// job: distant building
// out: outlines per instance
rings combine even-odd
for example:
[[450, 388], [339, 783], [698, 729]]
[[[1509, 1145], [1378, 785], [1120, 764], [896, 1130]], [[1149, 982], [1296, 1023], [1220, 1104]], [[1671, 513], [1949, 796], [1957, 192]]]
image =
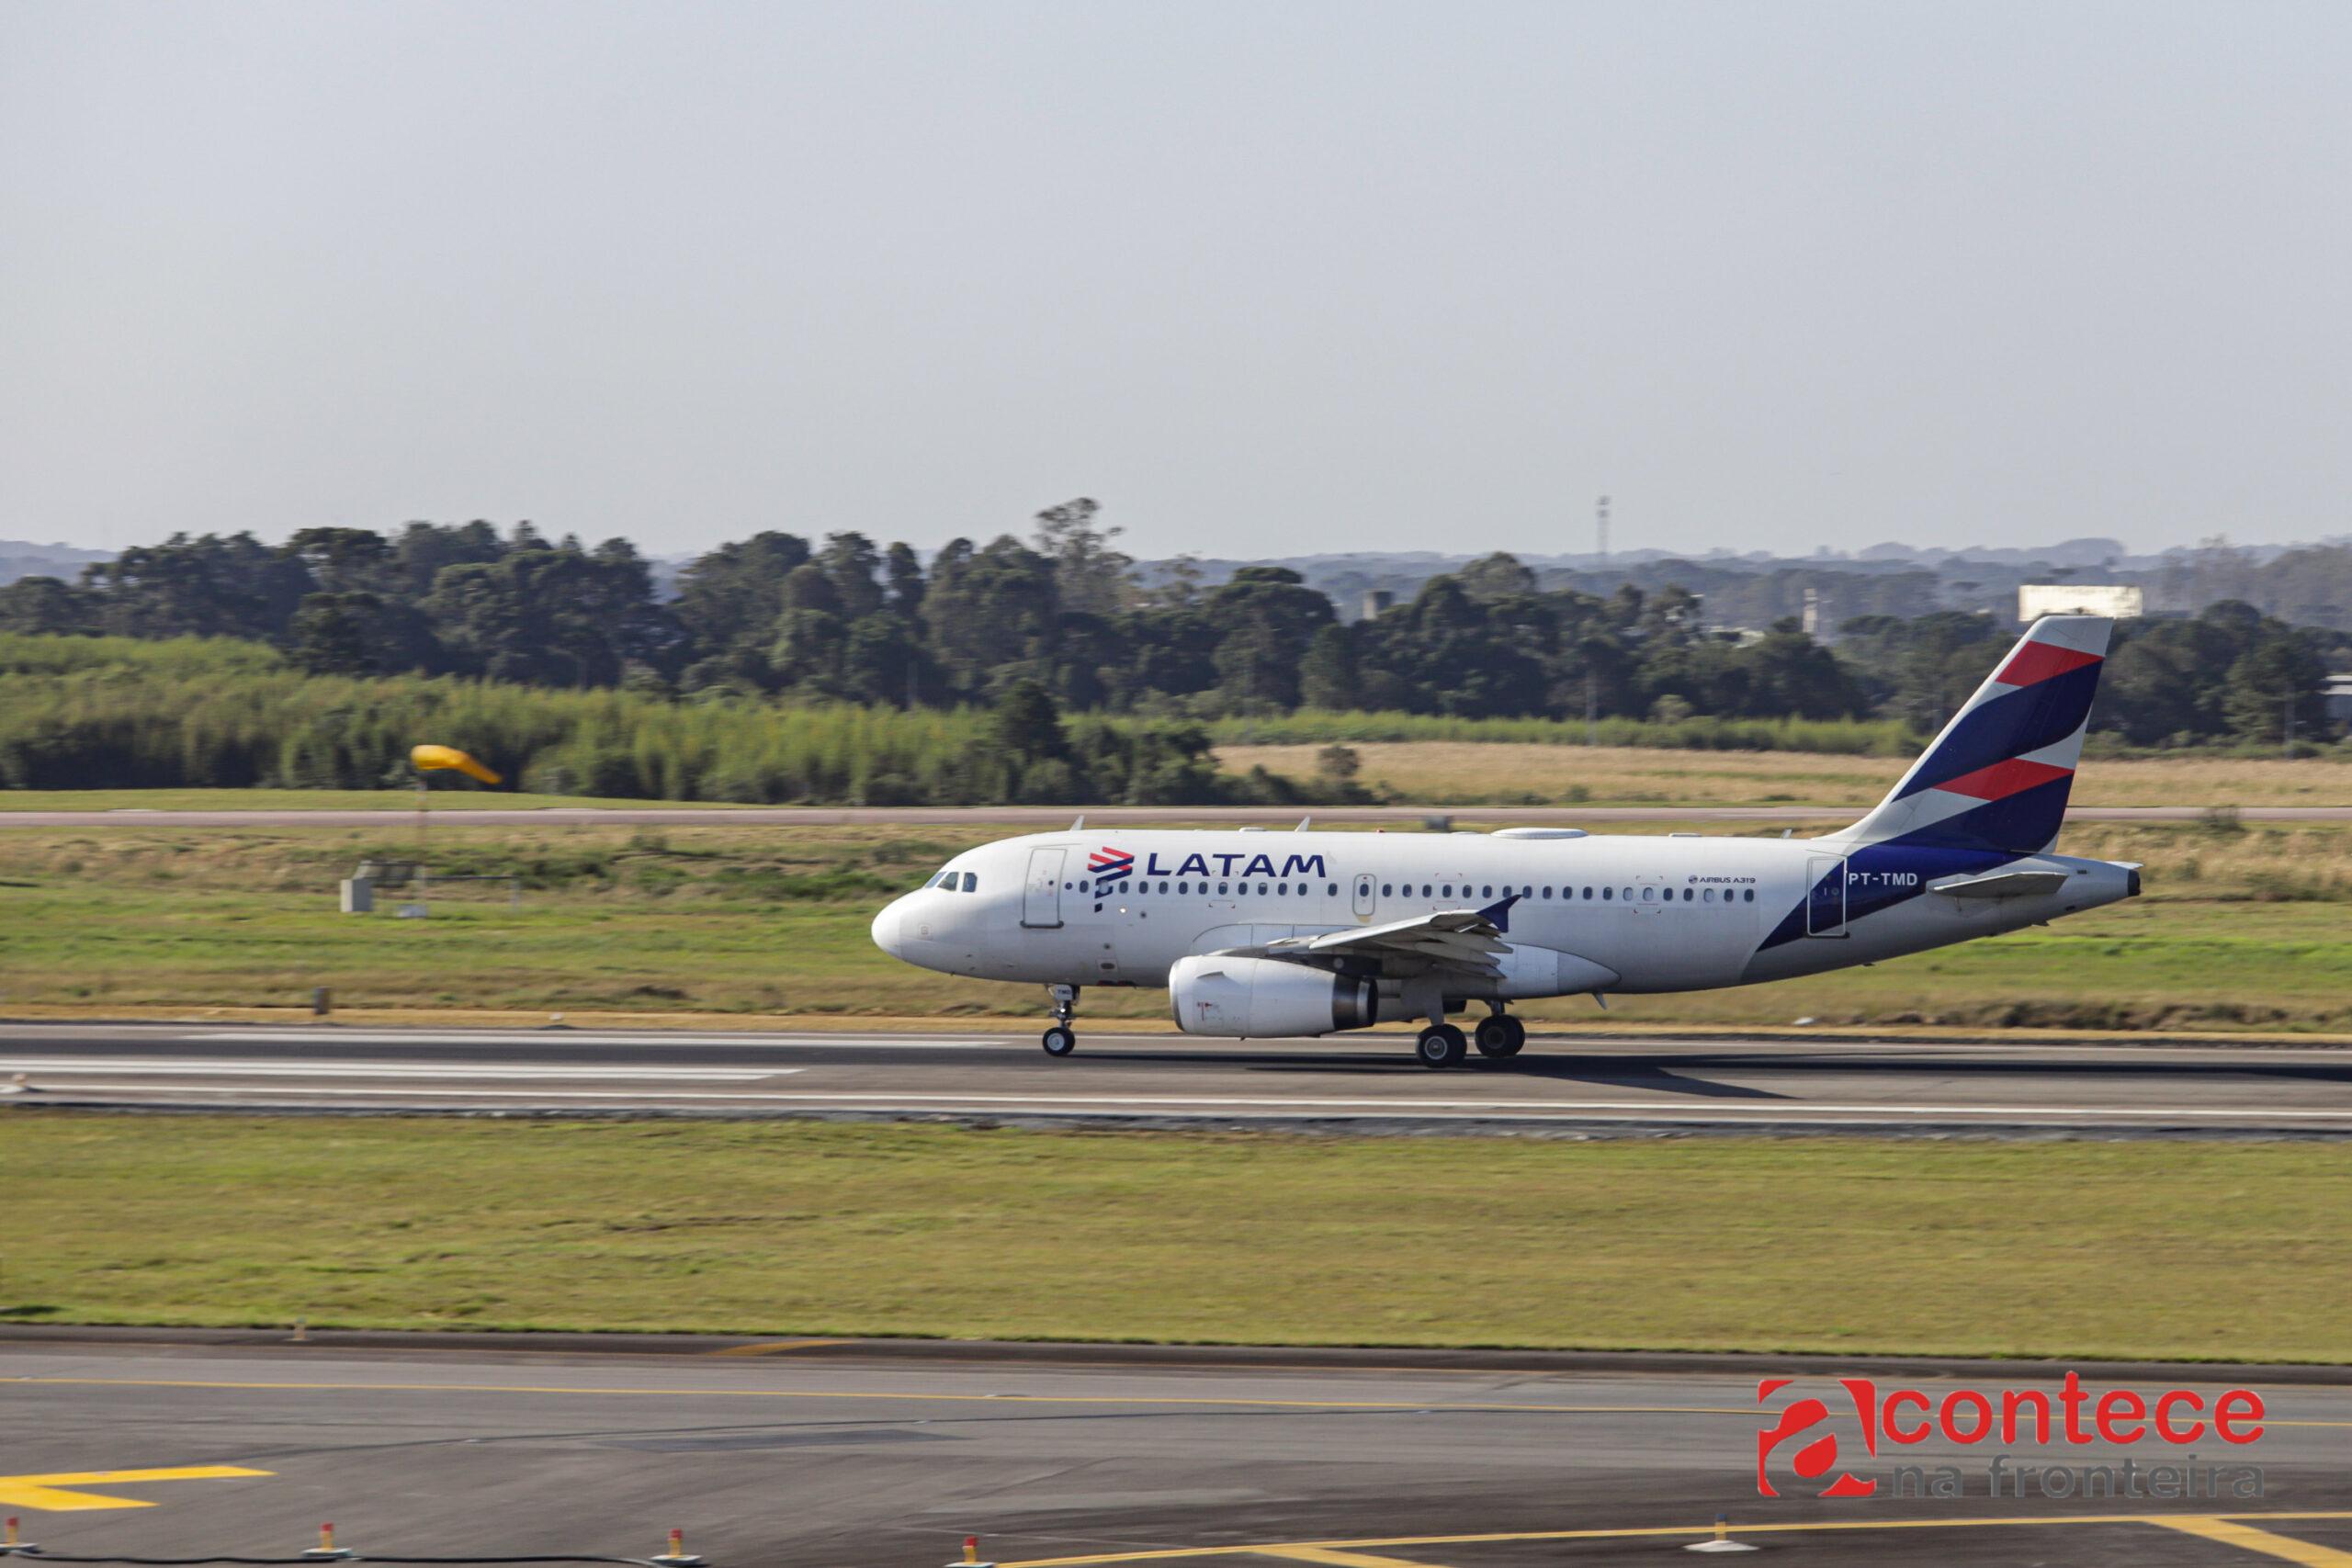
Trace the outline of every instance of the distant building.
[[1361, 617], [1367, 620], [1376, 618], [1391, 607], [1394, 602], [1394, 592], [1388, 590], [1369, 590], [1363, 594], [1361, 604]]
[[2327, 676], [2324, 690], [2325, 713], [2331, 720], [2352, 721], [2352, 673], [2335, 673]]
[[2091, 615], [2122, 618], [2138, 618], [2143, 615], [2143, 590], [2135, 585], [2049, 584], [2026, 583], [2018, 586], [2018, 621], [2028, 624], [2045, 615]]

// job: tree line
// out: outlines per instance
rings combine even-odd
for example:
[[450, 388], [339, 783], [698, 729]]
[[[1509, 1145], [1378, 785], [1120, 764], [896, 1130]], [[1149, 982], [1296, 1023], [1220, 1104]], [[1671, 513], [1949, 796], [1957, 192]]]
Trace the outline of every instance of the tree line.
[[[411, 524], [389, 535], [356, 528], [307, 528], [276, 547], [247, 535], [175, 536], [86, 567], [77, 581], [34, 576], [0, 589], [0, 630], [46, 636], [240, 638], [277, 649], [291, 671], [320, 677], [456, 676], [703, 705], [763, 702], [938, 711], [1022, 704], [1189, 725], [1315, 709], [1489, 718], [1774, 721], [1892, 720], [1930, 730], [1990, 668], [2012, 634], [1984, 615], [1953, 611], [1853, 616], [1827, 646], [1789, 617], [1744, 634], [1709, 624], [1702, 596], [1677, 581], [1598, 593], [1552, 587], [1510, 556], [1496, 553], [1429, 581], [1408, 601], [1353, 622], [1288, 568], [1249, 567], [1211, 586], [1176, 562], [1144, 586], [1090, 499], [1040, 513], [1029, 538], [955, 539], [930, 558], [848, 531], [816, 541], [775, 531], [721, 546], [684, 566], [669, 595], [628, 541], [548, 540], [530, 525]], [[2193, 618], [2124, 623], [2096, 723], [2134, 744], [2273, 743], [2327, 735], [2322, 692], [2330, 656], [2343, 657], [2352, 634], [2298, 628], [2240, 602], [2222, 602]]]

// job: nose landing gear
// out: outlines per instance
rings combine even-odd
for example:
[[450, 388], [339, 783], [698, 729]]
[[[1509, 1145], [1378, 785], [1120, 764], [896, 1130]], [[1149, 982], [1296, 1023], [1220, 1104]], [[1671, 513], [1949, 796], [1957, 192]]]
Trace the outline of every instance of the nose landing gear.
[[1071, 1055], [1076, 1048], [1077, 1038], [1071, 1026], [1080, 987], [1069, 985], [1054, 985], [1048, 988], [1053, 1000], [1056, 1023], [1046, 1030], [1041, 1036], [1041, 1043], [1047, 1055], [1058, 1058]]

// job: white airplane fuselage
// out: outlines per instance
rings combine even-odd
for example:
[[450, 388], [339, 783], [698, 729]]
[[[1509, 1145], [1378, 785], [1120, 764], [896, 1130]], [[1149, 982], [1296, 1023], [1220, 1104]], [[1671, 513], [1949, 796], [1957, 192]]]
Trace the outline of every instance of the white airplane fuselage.
[[1416, 1053], [1432, 1067], [1459, 1064], [1465, 1043], [1446, 1015], [1481, 999], [1494, 1010], [1477, 1028], [1481, 1053], [1508, 1058], [1524, 1043], [1524, 1027], [1504, 1010], [1510, 1000], [1566, 995], [1686, 991], [1781, 979], [1894, 958], [2057, 919], [2138, 894], [2137, 867], [2054, 854], [2112, 623], [2096, 616], [2048, 616], [2035, 623], [1876, 807], [1849, 828], [1815, 840], [1589, 834], [1544, 828], [1445, 834], [1082, 829], [1024, 836], [970, 851], [876, 917], [872, 935], [888, 953], [935, 971], [1055, 987], [1057, 1024], [1041, 1041], [1049, 1054], [1068, 1055], [1076, 988], [1091, 985], [1169, 987], [1175, 1021], [1188, 1032], [1243, 1038], [1333, 1032], [1392, 1019], [1427, 1019]]
[[[1506, 964], [1499, 996], [1684, 991], [1789, 977], [1870, 963], [2021, 928], [2122, 899], [2137, 890], [2131, 866], [2052, 854], [2016, 856], [1849, 847], [1835, 840], [1631, 835], [1522, 838], [1475, 833], [1069, 831], [1012, 838], [960, 854], [933, 884], [893, 901], [874, 921], [873, 937], [885, 951], [922, 967], [985, 979], [1047, 984], [1164, 987], [1178, 959], [1446, 910], [1488, 906], [1516, 892], [1507, 936], [1514, 953], [1567, 953], [1609, 973], [1598, 984], [1544, 984], [1540, 967]], [[2052, 893], [1991, 899], [1931, 894], [1933, 883], [1996, 870], [2062, 872], [2065, 882]], [[1108, 850], [1132, 858], [1124, 874], [1102, 884], [1089, 861]]]

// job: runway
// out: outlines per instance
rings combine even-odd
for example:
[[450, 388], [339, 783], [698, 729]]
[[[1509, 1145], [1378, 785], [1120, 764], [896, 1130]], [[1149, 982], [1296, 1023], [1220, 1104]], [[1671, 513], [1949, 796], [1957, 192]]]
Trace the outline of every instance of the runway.
[[[1433, 816], [1476, 823], [1576, 825], [1634, 822], [1805, 824], [1853, 820], [1867, 806], [1412, 807], [643, 807], [435, 808], [434, 821], [450, 827], [911, 826], [989, 825], [1042, 832], [1066, 827], [1080, 814], [1096, 826], [1152, 824], [1293, 826], [1304, 816], [1321, 825], [1419, 825]], [[262, 809], [244, 810], [0, 810], [0, 828], [320, 829], [398, 828], [415, 824], [415, 811], [396, 809]], [[2076, 807], [2066, 813], [2069, 822], [2161, 823], [2199, 821], [2211, 807], [2203, 806]], [[2352, 806], [2267, 807], [2234, 807], [2241, 820], [2266, 822], [2352, 822]]]
[[[672, 1526], [716, 1566], [892, 1568], [952, 1562], [968, 1534], [999, 1568], [1152, 1562], [1494, 1568], [1673, 1562], [1725, 1515], [1731, 1539], [1794, 1562], [2352, 1563], [2352, 1387], [2257, 1382], [2265, 1425], [2249, 1445], [2202, 1444], [2197, 1460], [2258, 1465], [2262, 1496], [2219, 1501], [1991, 1495], [1988, 1451], [1932, 1434], [1900, 1462], [1953, 1468], [1959, 1496], [1894, 1496], [1895, 1458], [1866, 1455], [1849, 1429], [1840, 1465], [1883, 1482], [1873, 1498], [1811, 1501], [1776, 1461], [1782, 1498], [1758, 1495], [1758, 1374], [1792, 1373], [1839, 1398], [1826, 1366], [1699, 1372], [1488, 1369], [1398, 1352], [1384, 1366], [1124, 1362], [1114, 1348], [1091, 1362], [899, 1357], [796, 1341], [669, 1356], [277, 1344], [111, 1346], [0, 1340], [1, 1504], [46, 1551], [90, 1557], [235, 1555], [289, 1558], [332, 1519], [337, 1544], [371, 1555], [469, 1559], [498, 1554], [650, 1554]], [[1879, 1376], [1885, 1389], [2052, 1387], [2048, 1371], [1920, 1366]], [[2183, 1455], [2093, 1443], [2007, 1447], [2010, 1463], [2148, 1467]], [[2155, 1394], [2181, 1375], [2165, 1371], [2102, 1383], [2091, 1368], [2085, 1383]], [[2188, 1382], [2209, 1408], [2225, 1383]]]
[[230, 1110], [940, 1118], [1038, 1125], [1230, 1126], [1373, 1132], [1600, 1134], [1843, 1131], [2109, 1136], [2352, 1136], [2352, 1048], [2267, 1044], [1885, 1043], [1712, 1037], [1675, 1040], [1537, 1031], [1521, 1058], [1434, 1073], [1412, 1062], [1408, 1032], [1256, 1043], [1083, 1032], [1079, 1054], [1057, 1062], [1027, 1038], [964, 1033], [748, 1033], [21, 1023], [0, 1026], [0, 1106]]

